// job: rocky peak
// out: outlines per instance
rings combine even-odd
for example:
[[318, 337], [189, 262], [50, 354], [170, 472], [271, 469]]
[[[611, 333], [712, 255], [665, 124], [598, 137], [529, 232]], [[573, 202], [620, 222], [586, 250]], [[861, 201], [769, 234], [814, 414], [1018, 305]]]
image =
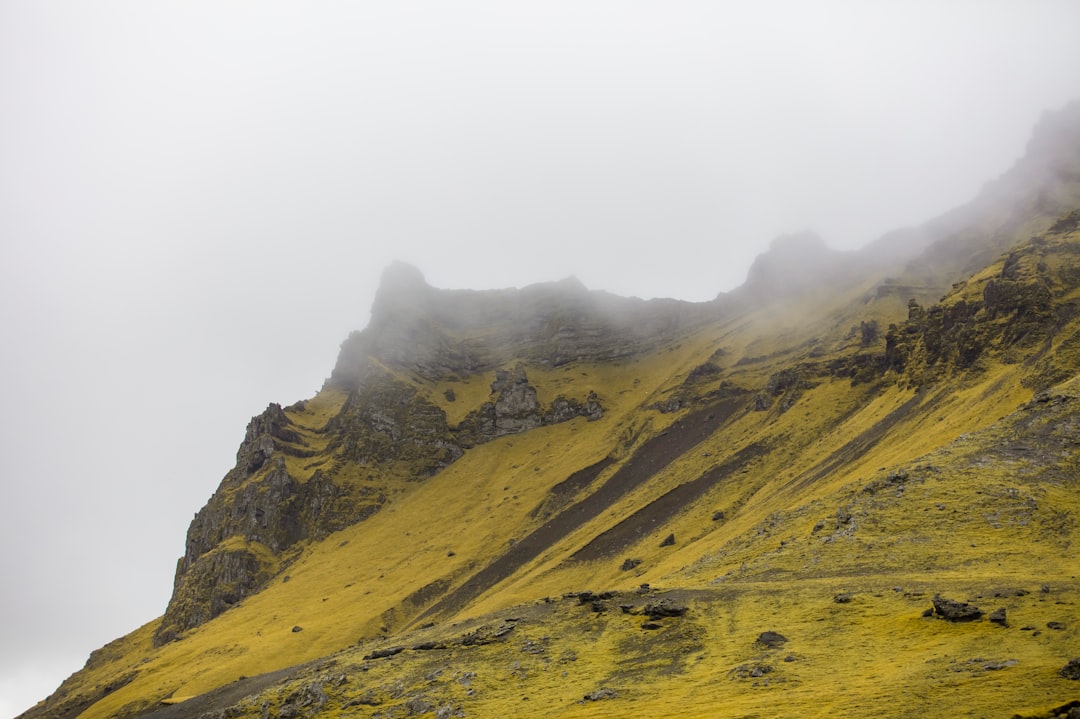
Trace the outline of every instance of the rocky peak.
[[[1045, 112], [1036, 125], [1027, 146], [1025, 160], [1029, 163], [1035, 163], [1062, 169], [1071, 168], [1075, 173], [1080, 167], [1080, 98], [1069, 103], [1059, 110]], [[1074, 181], [1080, 178], [1074, 175]]]
[[240, 480], [261, 468], [273, 453], [276, 446], [275, 439], [290, 442], [298, 441], [298, 435], [288, 427], [291, 423], [279, 404], [271, 403], [263, 413], [252, 418], [247, 426], [244, 440], [238, 450], [236, 470], [241, 474]]
[[383, 364], [415, 372], [424, 378], [435, 379], [450, 375], [467, 376], [496, 369], [516, 360], [544, 366], [558, 366], [576, 361], [603, 361], [626, 357], [669, 341], [691, 324], [709, 319], [715, 308], [672, 300], [639, 300], [589, 290], [576, 278], [515, 288], [492, 290], [451, 290], [431, 288], [415, 268], [396, 262], [385, 273], [373, 307], [371, 323], [363, 332], [354, 332], [344, 343], [329, 384], [354, 390], [373, 357]]
[[419, 269], [412, 265], [401, 261], [394, 261], [383, 272], [371, 311], [373, 323], [380, 323], [427, 312], [432, 290]]
[[775, 238], [767, 251], [756, 258], [748, 272], [747, 281], [738, 291], [756, 301], [767, 301], [777, 298], [791, 297], [821, 285], [822, 281], [844, 269], [846, 254], [831, 250], [820, 236], [810, 231], [804, 231]]

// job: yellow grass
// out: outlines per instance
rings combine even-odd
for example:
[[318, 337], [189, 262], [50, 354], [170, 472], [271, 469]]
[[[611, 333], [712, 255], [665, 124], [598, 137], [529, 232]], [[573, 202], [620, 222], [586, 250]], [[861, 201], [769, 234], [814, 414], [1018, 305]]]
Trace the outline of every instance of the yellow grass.
[[[1055, 674], [1070, 657], [1080, 656], [1075, 515], [1080, 512], [1074, 460], [1000, 451], [1019, 441], [1017, 408], [1030, 400], [1033, 366], [988, 350], [976, 371], [917, 388], [890, 375], [873, 385], [831, 375], [826, 362], [858, 354], [857, 317], [873, 317], [884, 328], [906, 318], [906, 304], [862, 286], [843, 297], [822, 296], [816, 305], [763, 309], [717, 321], [649, 354], [619, 363], [524, 367], [543, 405], [561, 395], [582, 401], [595, 391], [606, 411], [599, 421], [580, 419], [481, 444], [433, 478], [417, 481], [353, 465], [338, 468], [337, 481], [376, 484], [391, 500], [371, 518], [306, 546], [268, 587], [175, 642], [153, 649], [154, 622], [111, 645], [62, 688], [73, 697], [116, 686], [79, 716], [107, 718], [163, 701], [178, 702], [240, 679], [334, 655], [287, 687], [275, 687], [252, 699], [243, 716], [260, 716], [262, 701], [276, 712], [297, 687], [320, 679], [329, 698], [321, 717], [368, 716], [403, 708], [417, 694], [475, 717], [1011, 716], [1017, 712], [1035, 713], [1077, 697], [1076, 686]], [[702, 397], [723, 384], [741, 389], [743, 405], [715, 433], [453, 614], [435, 615], [435, 627], [418, 628], [434, 598], [456, 588], [544, 522], [532, 512], [570, 475], [607, 457], [614, 461], [585, 492], [602, 485], [647, 442], [688, 413], [653, 409], [684, 391]], [[570, 557], [601, 533], [736, 456], [746, 457], [692, 503], [613, 556], [585, 563]], [[347, 401], [344, 392], [329, 389], [286, 413], [313, 457], [286, 457], [286, 467], [301, 480], [334, 461], [325, 427]], [[492, 372], [431, 382], [397, 368], [383, 368], [442, 408], [451, 427], [491, 398]], [[982, 621], [959, 625], [921, 616], [938, 593], [1008, 612], [1009, 628]], [[753, 397], [777, 370], [800, 366], [807, 382], [790, 408], [753, 411]], [[686, 617], [662, 619], [660, 629], [643, 630], [640, 608], [650, 597], [632, 592], [646, 582], [690, 607]], [[505, 640], [465, 647], [459, 639], [478, 626], [502, 626], [509, 617], [520, 620]], [[1002, 269], [999, 261], [957, 288], [947, 301], [974, 300]], [[1075, 368], [1068, 339], [1080, 323], [1070, 319], [1046, 348], [1046, 357]], [[363, 660], [373, 648], [441, 641], [443, 649], [404, 652], [390, 659]], [[610, 590], [624, 592], [596, 613], [565, 593]], [[684, 384], [691, 371], [709, 359], [723, 370], [691, 387]], [[753, 641], [765, 629], [788, 636], [783, 649], [768, 650]], [[222, 548], [254, 548], [271, 561], [268, 551], [234, 536]], [[739, 677], [739, 666], [768, 664], [762, 677]], [[615, 698], [583, 701], [585, 693], [612, 688]], [[1054, 391], [1080, 396], [1075, 378]], [[627, 557], [642, 561], [629, 572], [620, 568]], [[345, 706], [363, 696], [382, 703]], [[658, 545], [671, 532], [675, 546]]]

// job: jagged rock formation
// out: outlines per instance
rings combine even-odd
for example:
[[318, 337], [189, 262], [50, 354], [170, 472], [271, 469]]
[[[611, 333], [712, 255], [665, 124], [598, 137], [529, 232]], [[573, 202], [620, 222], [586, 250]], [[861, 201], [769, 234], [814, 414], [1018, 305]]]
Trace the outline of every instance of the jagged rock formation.
[[[1059, 336], [1077, 312], [1076, 302], [1070, 297], [1077, 285], [1074, 247], [1063, 239], [1063, 233], [1052, 229], [1018, 246], [1001, 261], [1000, 268], [994, 275], [958, 284], [942, 301], [925, 309], [913, 300], [909, 305], [907, 321], [891, 325], [886, 335], [884, 362], [887, 368], [906, 373], [915, 383], [924, 384], [941, 379], [949, 373], [976, 368], [980, 359], [991, 353], [1001, 358], [1016, 358], [1036, 347], [1064, 340], [1067, 345], [1075, 342], [1070, 336]], [[1043, 388], [1068, 378], [1072, 369], [1051, 369], [1054, 360], [1040, 352], [1030, 360], [1042, 363], [1042, 371], [1028, 378], [1029, 384]]]
[[283, 443], [295, 443], [300, 441], [299, 436], [289, 428], [290, 422], [279, 405], [272, 402], [261, 415], [252, 418], [247, 427], [244, 440], [237, 453], [237, 465], [231, 480], [237, 483], [259, 469]]
[[558, 367], [574, 362], [605, 362], [628, 358], [664, 344], [707, 320], [712, 313], [708, 307], [674, 300], [642, 300], [589, 291], [575, 279], [531, 286], [520, 290], [465, 291], [437, 290], [427, 285], [418, 269], [396, 262], [384, 274], [367, 329], [352, 334], [343, 344], [329, 386], [352, 388], [364, 373], [369, 357], [375, 357], [387, 365], [407, 369], [424, 378], [432, 379], [454, 375], [470, 376], [517, 362], [546, 367]]
[[[580, 418], [600, 419], [604, 410], [595, 391], [582, 398], [560, 395], [542, 406], [522, 364], [496, 370], [490, 398], [454, 426], [429, 396], [394, 372], [404, 369], [429, 378], [475, 374], [497, 360], [515, 342], [524, 342], [545, 365], [558, 366], [574, 359], [624, 357], [643, 350], [689, 321], [681, 315], [692, 305], [677, 302], [647, 303], [597, 295], [572, 282], [498, 293], [498, 297], [474, 297], [472, 293], [443, 293], [429, 287], [415, 268], [397, 263], [386, 272], [373, 312], [373, 326], [347, 340], [328, 386], [349, 392], [339, 410], [318, 432], [329, 440], [326, 448], [317, 452], [279, 405], [273, 404], [250, 422], [235, 465], [209, 503], [197, 514], [189, 529], [185, 556], [178, 561], [173, 597], [154, 639], [160, 645], [213, 618], [261, 588], [291, 562], [289, 551], [299, 542], [317, 539], [372, 516], [387, 500], [380, 485], [356, 485], [346, 479], [348, 467], [368, 468], [376, 476], [418, 480], [434, 475], [461, 457], [466, 449], [499, 437]], [[332, 454], [333, 463], [299, 477], [290, 473], [284, 457], [304, 459]], [[457, 335], [482, 324], [475, 316], [477, 307], [486, 307], [482, 320], [514, 338], [499, 334], [483, 343]], [[621, 343], [624, 325], [639, 321], [645, 323], [633, 331], [638, 343]], [[472, 315], [470, 322], [450, 321], [448, 329], [431, 318]], [[216, 583], [213, 578], [223, 573], [230, 579]], [[702, 314], [695, 309], [684, 314], [691, 318]]]
[[316, 539], [365, 517], [365, 511], [348, 502], [341, 502], [343, 491], [318, 470], [303, 483], [288, 473], [283, 456], [304, 456], [303, 440], [279, 405], [271, 404], [262, 414], [252, 418], [237, 454], [237, 464], [224, 478], [218, 491], [194, 518], [188, 530], [184, 556], [178, 561], [172, 599], [154, 639], [157, 645], [172, 640], [183, 631], [202, 624], [260, 588], [280, 569], [280, 555], [302, 540]]
[[[869, 718], [902, 697], [913, 713], [1010, 715], [1032, 704], [1062, 706], [1060, 667], [1080, 652], [1070, 621], [1080, 601], [1075, 569], [1080, 379], [1080, 103], [1043, 121], [1025, 159], [966, 207], [899, 234], [905, 249], [835, 253], [811, 233], [781, 238], [754, 264], [745, 287], [704, 304], [626, 299], [589, 291], [573, 280], [513, 290], [479, 292], [435, 290], [414, 267], [394, 265], [384, 275], [368, 327], [345, 340], [333, 373], [318, 396], [290, 407], [271, 406], [250, 422], [235, 464], [190, 527], [164, 617], [105, 648], [28, 717], [326, 716], [354, 712], [394, 716], [580, 716], [603, 706], [626, 716], [677, 713], [771, 715], [790, 704]], [[887, 663], [871, 648], [889, 641]], [[975, 601], [995, 611], [985, 622]]]
[[462, 450], [452, 437], [444, 412], [411, 386], [382, 371], [368, 371], [348, 397], [341, 410], [327, 425], [327, 430], [334, 435], [333, 444], [341, 448], [341, 458], [366, 466], [393, 466], [402, 475], [416, 477], [430, 476], [461, 456]]
[[[509, 371], [497, 370], [491, 388], [492, 399], [471, 412], [455, 428], [448, 425], [445, 412], [410, 385], [377, 366], [367, 366], [338, 413], [324, 427], [336, 464], [325, 472], [320, 468], [303, 481], [290, 474], [282, 456], [310, 457], [314, 454], [280, 406], [272, 403], [265, 412], [251, 420], [234, 469], [227, 474], [211, 501], [196, 515], [189, 528], [185, 555], [178, 561], [173, 596], [154, 640], [159, 645], [177, 638], [182, 632], [203, 624], [265, 586], [270, 579], [280, 574], [292, 559], [287, 552], [299, 542], [316, 539], [372, 516], [387, 500], [367, 486], [358, 491], [334, 479], [344, 463], [374, 468], [388, 475], [417, 479], [430, 477], [461, 457], [466, 448], [500, 437], [583, 417], [591, 421], [603, 416], [603, 408], [594, 392], [583, 400], [558, 396], [547, 407], [541, 405], [521, 363]], [[398, 280], [391, 279], [391, 296], [395, 291]], [[412, 271], [398, 267], [394, 272]]]
[[[374, 307], [372, 326], [347, 340], [328, 386], [349, 391], [346, 401], [321, 431], [331, 438], [325, 452], [334, 454], [334, 465], [303, 479], [290, 474], [281, 456], [304, 458], [316, 455], [280, 406], [273, 404], [250, 422], [234, 468], [227, 474], [211, 501], [197, 514], [189, 529], [185, 556], [178, 561], [173, 597], [154, 639], [159, 645], [210, 619], [262, 587], [288, 563], [285, 553], [300, 541], [316, 539], [372, 516], [385, 501], [385, 494], [364, 486], [360, 495], [337, 479], [344, 464], [377, 469], [383, 475], [418, 479], [434, 475], [460, 457], [467, 448], [499, 437], [578, 418], [599, 419], [604, 411], [594, 391], [583, 398], [558, 396], [542, 407], [521, 363], [508, 370], [496, 370], [490, 398], [451, 428], [444, 411], [390, 368], [409, 370], [422, 377], [460, 376], [487, 369], [517, 342], [530, 346], [532, 357], [554, 367], [574, 360], [623, 358], [656, 344], [704, 313], [687, 303], [625, 300], [589, 292], [574, 282], [499, 292], [497, 297], [465, 292], [442, 293], [429, 287], [416, 269], [399, 263], [387, 270]], [[502, 331], [482, 342], [457, 335], [478, 326]], [[211, 578], [223, 570], [231, 579], [222, 585]], [[625, 327], [633, 325], [632, 342], [623, 343]], [[243, 539], [243, 546], [221, 548], [232, 538]], [[448, 320], [448, 327], [433, 320], [432, 316]]]
[[584, 402], [560, 396], [555, 398], [549, 407], [545, 408], [538, 402], [536, 389], [529, 383], [523, 364], [517, 364], [512, 371], [496, 370], [496, 377], [491, 386], [491, 393], [495, 400], [486, 402], [478, 409], [470, 413], [457, 428], [456, 435], [466, 448], [499, 437], [566, 421], [579, 417], [595, 420], [603, 416], [603, 409], [594, 392]]

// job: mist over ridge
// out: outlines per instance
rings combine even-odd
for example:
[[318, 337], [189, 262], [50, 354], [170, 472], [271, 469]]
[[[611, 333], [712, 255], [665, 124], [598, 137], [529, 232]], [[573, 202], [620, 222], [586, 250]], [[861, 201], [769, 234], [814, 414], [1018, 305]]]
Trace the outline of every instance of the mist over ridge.
[[[358, 367], [351, 331], [402, 363], [365, 376], [405, 382], [382, 385], [383, 399], [411, 397], [398, 415], [353, 401], [350, 417], [422, 417], [408, 437], [429, 449], [443, 440], [489, 453], [502, 440], [554, 455], [530, 434], [478, 442], [509, 426], [531, 426], [564, 442], [617, 425], [632, 397], [655, 407], [620, 429], [628, 449], [700, 396], [768, 406], [785, 427], [806, 407], [829, 413], [843, 402], [814, 404], [834, 383], [810, 386], [826, 361], [855, 376], [876, 376], [892, 322], [913, 330], [895, 341], [888, 371], [926, 378], [984, 346], [973, 313], [988, 278], [973, 279], [963, 301], [941, 304], [953, 281], [995, 267], [1011, 238], [1041, 237], [1067, 214], [1077, 171], [1065, 104], [1078, 94], [1077, 4], [1050, 0], [1021, 8], [972, 2], [888, 7], [790, 3], [740, 8], [691, 2], [664, 6], [565, 3], [509, 8], [490, 3], [320, 7], [279, 2], [37, 3], [14, 0], [0, 9], [0, 232], [0, 319], [7, 330], [0, 385], [8, 407], [0, 437], [0, 504], [14, 508], [0, 530], [4, 616], [12, 617], [0, 642], [0, 717], [13, 715], [50, 693], [96, 649], [160, 615], [168, 603], [193, 512], [212, 497], [246, 437], [245, 423], [272, 403], [301, 424], [327, 420], [340, 406], [313, 397]], [[381, 272], [397, 257], [416, 265], [432, 290], [428, 306], [407, 312], [417, 336], [406, 334], [375, 307]], [[304, 486], [322, 443], [293, 427], [301, 439], [265, 462], [282, 492]], [[1017, 279], [995, 277], [991, 300], [1022, 299], [1041, 312], [1041, 283], [1023, 254]], [[544, 465], [533, 489], [575, 476], [562, 492], [583, 491], [574, 472], [601, 460], [574, 444], [556, 469]], [[683, 333], [719, 316], [736, 340], [716, 356]], [[807, 231], [821, 236], [826, 249], [772, 253], [771, 240]], [[432, 379], [458, 349], [467, 349], [476, 376]], [[990, 417], [1012, 411], [1031, 387], [1002, 382], [1016, 393], [978, 406]], [[1069, 365], [1055, 351], [1018, 369], [1057, 378]], [[528, 305], [543, 296], [548, 319], [585, 311], [579, 322], [541, 324]], [[785, 332], [751, 341], [740, 334], [740, 318]], [[423, 469], [446, 460], [435, 450], [395, 461]], [[529, 339], [522, 381], [507, 345]], [[499, 333], [481, 337], [482, 320], [508, 316]], [[569, 371], [603, 350], [614, 364]], [[330, 498], [335, 489], [318, 481], [299, 495]], [[317, 644], [317, 624], [307, 628], [287, 639]], [[290, 532], [327, 526], [298, 515]], [[83, 675], [107, 687], [127, 674]], [[808, 376], [782, 374], [783, 353]], [[416, 318], [432, 313], [445, 325], [433, 331]], [[905, 325], [911, 299], [925, 315]], [[504, 484], [472, 489], [501, 498]], [[941, 412], [946, 428], [969, 420]], [[1059, 181], [1029, 193], [1048, 173]], [[455, 431], [444, 437], [436, 408]], [[610, 342], [628, 327], [632, 341]]]

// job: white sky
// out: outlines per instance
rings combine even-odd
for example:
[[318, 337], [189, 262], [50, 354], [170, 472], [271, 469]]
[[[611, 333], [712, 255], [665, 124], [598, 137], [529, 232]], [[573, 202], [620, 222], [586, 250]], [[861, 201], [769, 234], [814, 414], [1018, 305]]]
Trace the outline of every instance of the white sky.
[[438, 287], [512, 287], [576, 274], [589, 287], [624, 294], [704, 300], [740, 284], [752, 259], [775, 235], [811, 228], [835, 248], [853, 248], [965, 202], [1018, 158], [1039, 115], [1080, 95], [1080, 2], [628, 2], [316, 2], [0, 0], [0, 395], [5, 403], [0, 424], [0, 717], [14, 715], [47, 694], [93, 650], [162, 613], [188, 523], [231, 466], [247, 420], [272, 400], [287, 404], [312, 395], [328, 375], [345, 334], [366, 324], [377, 277], [391, 258], [410, 260]]

